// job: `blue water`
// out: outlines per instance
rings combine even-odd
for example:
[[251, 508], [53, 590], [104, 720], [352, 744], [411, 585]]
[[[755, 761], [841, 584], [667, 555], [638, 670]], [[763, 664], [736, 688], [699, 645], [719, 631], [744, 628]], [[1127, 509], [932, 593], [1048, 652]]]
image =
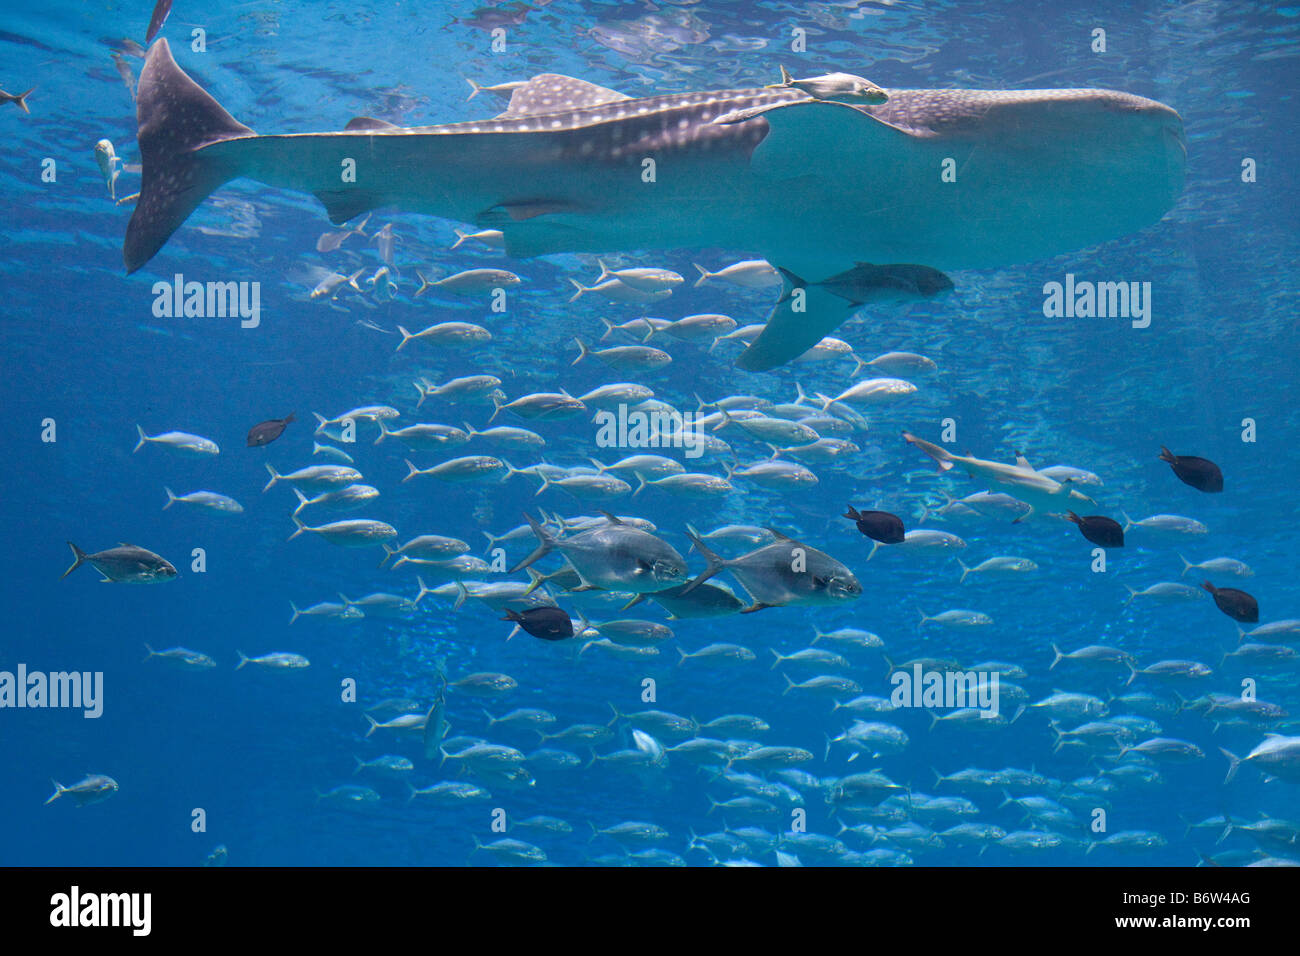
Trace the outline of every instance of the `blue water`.
[[[0, 33], [5, 91], [34, 87], [29, 116], [1, 105], [3, 194], [5, 531], [0, 669], [103, 672], [103, 716], [86, 720], [78, 710], [0, 709], [3, 864], [198, 865], [220, 843], [234, 865], [464, 865], [475, 844], [510, 836], [538, 845], [554, 863], [616, 862], [620, 844], [589, 829], [645, 820], [669, 832], [656, 846], [694, 865], [740, 858], [774, 866], [774, 841], [805, 863], [852, 862], [874, 845], [924, 865], [1196, 865], [1202, 852], [1230, 864], [1300, 852], [1185, 824], [1213, 816], [1297, 818], [1296, 789], [1247, 765], [1226, 786], [1223, 748], [1243, 757], [1270, 732], [1295, 734], [1293, 718], [1218, 727], [1195, 710], [1158, 718], [1163, 735], [1196, 743], [1204, 758], [1158, 767], [1158, 783], [1118, 785], [1103, 801], [1074, 799], [1071, 782], [1117, 766], [1107, 753], [1054, 747], [1047, 719], [1031, 709], [1009, 726], [974, 734], [910, 709], [874, 716], [906, 731], [907, 749], [878, 758], [824, 745], [851, 722], [826, 699], [784, 687], [822, 672], [804, 665], [770, 669], [771, 652], [805, 648], [817, 630], [857, 626], [879, 635], [892, 662], [924, 656], [1020, 664], [1031, 703], [1057, 689], [1119, 695], [1128, 672], [1050, 666], [1051, 646], [1117, 645], [1142, 663], [1189, 657], [1214, 669], [1201, 680], [1131, 684], [1166, 696], [1236, 695], [1254, 677], [1259, 698], [1298, 712], [1294, 662], [1264, 669], [1221, 660], [1239, 634], [1207, 597], [1174, 605], [1127, 599], [1126, 588], [1180, 580], [1181, 561], [1232, 555], [1255, 572], [1236, 584], [1258, 597], [1262, 622], [1300, 617], [1294, 562], [1295, 385], [1300, 371], [1294, 316], [1297, 11], [1228, 3], [1057, 5], [700, 3], [647, 6], [555, 0], [509, 28], [506, 53], [489, 53], [490, 35], [468, 24], [475, 4], [178, 3], [164, 30], [182, 67], [239, 119], [261, 133], [336, 130], [357, 114], [411, 126], [493, 116], [500, 103], [485, 93], [466, 104], [466, 77], [487, 83], [565, 72], [636, 96], [770, 84], [784, 62], [798, 76], [844, 69], [888, 87], [1105, 87], [1151, 96], [1179, 110], [1188, 135], [1187, 187], [1163, 221], [1121, 240], [1012, 268], [954, 273], [955, 292], [937, 301], [865, 310], [836, 331], [864, 359], [893, 348], [924, 353], [939, 365], [904, 402], [867, 410], [858, 453], [817, 473], [813, 491], [771, 492], [739, 478], [723, 503], [681, 501], [657, 489], [607, 504], [577, 501], [526, 476], [464, 486], [404, 477], [406, 451], [365, 425], [348, 451], [381, 498], [361, 516], [391, 522], [403, 541], [425, 532], [457, 536], [485, 555], [483, 532], [503, 533], [539, 507], [573, 518], [603, 507], [648, 519], [684, 554], [686, 525], [769, 524], [846, 562], [864, 586], [853, 603], [678, 622], [657, 657], [633, 661], [517, 636], [483, 603], [430, 596], [407, 618], [290, 622], [290, 607], [383, 591], [415, 596], [413, 568], [378, 569], [379, 549], [348, 550], [293, 531], [288, 487], [262, 492], [267, 461], [283, 472], [312, 463], [312, 410], [331, 417], [361, 404], [392, 404], [401, 419], [483, 427], [491, 408], [427, 401], [417, 414], [412, 380], [497, 375], [507, 396], [638, 380], [680, 408], [738, 393], [791, 403], [796, 390], [839, 391], [852, 381], [849, 359], [752, 375], [733, 368], [734, 342], [712, 352], [657, 336], [674, 363], [644, 376], [580, 362], [572, 339], [648, 313], [590, 295], [569, 306], [567, 277], [592, 280], [595, 257], [564, 255], [517, 261], [472, 243], [449, 253], [455, 224], [384, 209], [370, 222], [398, 233], [399, 296], [308, 301], [303, 265], [370, 274], [381, 265], [373, 245], [353, 237], [337, 253], [316, 253], [316, 236], [332, 229], [315, 200], [241, 180], [220, 189], [140, 273], [124, 277], [119, 250], [131, 207], [110, 201], [92, 147], [108, 137], [125, 163], [136, 164], [134, 105], [109, 55], [128, 35], [143, 43], [147, 3], [7, 4]], [[706, 720], [732, 712], [763, 717], [762, 743], [807, 748], [821, 786], [794, 787], [809, 832], [828, 836], [868, 818], [832, 810], [824, 796], [834, 778], [876, 767], [912, 792], [914, 816], [939, 830], [958, 822], [915, 814], [925, 796], [956, 795], [931, 770], [1031, 768], [1048, 781], [1012, 796], [1067, 797], [1076, 824], [1038, 824], [1068, 838], [1057, 848], [1020, 854], [1001, 846], [908, 848], [886, 836], [820, 852], [792, 837], [789, 801], [758, 823], [709, 806], [742, 793], [684, 758], [635, 774], [602, 763], [551, 773], [461, 808], [407, 801], [406, 783], [354, 771], [354, 756], [408, 755], [417, 787], [455, 776], [423, 756], [419, 735], [365, 734], [364, 708], [387, 697], [432, 701], [441, 659], [452, 682], [476, 670], [509, 673], [519, 688], [494, 701], [448, 691], [450, 732], [534, 751], [537, 734], [485, 721], [520, 706], [551, 711], [555, 729], [651, 708]], [[914, 529], [926, 505], [982, 490], [967, 478], [939, 477], [898, 432], [936, 439], [944, 417], [957, 423], [957, 450], [1007, 462], [1022, 449], [1037, 468], [1065, 462], [1101, 475], [1095, 514], [1185, 514], [1210, 528], [1199, 540], [1155, 541], [1136, 529], [1099, 574], [1075, 527], [1053, 518], [924, 521], [965, 538], [967, 565], [1001, 554], [1030, 558], [1039, 570], [1017, 578], [960, 578], [957, 562], [878, 552], [841, 515], [846, 504], [892, 510]], [[737, 249], [648, 251], [616, 261], [676, 270], [689, 280], [649, 314], [729, 313], [741, 324], [764, 320], [773, 291], [691, 286], [695, 260], [716, 268], [756, 253]], [[1144, 331], [1115, 319], [1044, 319], [1041, 287], [1066, 276], [1152, 283], [1155, 317]], [[262, 283], [262, 323], [154, 317], [151, 286], [174, 275]], [[167, 557], [181, 573], [169, 584], [101, 586], [87, 567], [61, 580], [71, 540], [91, 552], [128, 540]], [[414, 275], [506, 267], [524, 278], [500, 316], [480, 299], [413, 299]], [[633, 452], [598, 448], [588, 419], [535, 423], [499, 417], [544, 435], [546, 462], [574, 466]], [[471, 353], [396, 346], [395, 329], [454, 319], [489, 326], [493, 342]], [[1180, 483], [1156, 457], [1161, 444], [1220, 463], [1227, 491], [1209, 496]], [[133, 454], [137, 422], [150, 434], [178, 428], [219, 442], [217, 458], [187, 459], [154, 445]], [[554, 590], [559, 605], [597, 621], [633, 615], [663, 622], [662, 610]], [[89, 772], [111, 775], [121, 790], [82, 809], [66, 797], [44, 807], [51, 777], [69, 786]], [[970, 793], [981, 823], [1029, 830], [1024, 811], [995, 785]], [[164, 489], [221, 491], [244, 504], [236, 517], [165, 504]], [[867, 694], [890, 694], [881, 652], [849, 650], [847, 675]], [[1089, 841], [1131, 829], [1159, 832], [1166, 845], [1141, 852], [1083, 851]], [[145, 644], [207, 652], [219, 667], [190, 672], [143, 659]], [[714, 641], [749, 646], [758, 660], [725, 667], [679, 657]], [[305, 654], [306, 671], [236, 670], [237, 652]], [[743, 850], [704, 852], [690, 835], [762, 826]], [[994, 623], [963, 632], [917, 622], [952, 607], [980, 610]], [[243, 446], [252, 424], [295, 411], [299, 419], [268, 449]], [[359, 806], [315, 797], [343, 783], [373, 787], [380, 800]], [[747, 464], [769, 453], [733, 425], [720, 433]], [[512, 827], [537, 813], [569, 821], [568, 835]], [[597, 754], [633, 745], [623, 720]], [[808, 54], [787, 49], [792, 26], [808, 29]], [[1093, 806], [1108, 808], [1105, 833], [1090, 832]], [[193, 27], [206, 29], [207, 53], [188, 49]], [[1107, 53], [1089, 50], [1094, 27], [1107, 30]], [[1245, 157], [1257, 161], [1257, 182], [1240, 181]], [[506, 545], [512, 563], [532, 546], [524, 538]], [[420, 468], [453, 455], [413, 451]], [[117, 182], [119, 197], [139, 187], [129, 170]], [[194, 548], [205, 550], [206, 572], [190, 569]], [[540, 457], [504, 453], [519, 468]]]

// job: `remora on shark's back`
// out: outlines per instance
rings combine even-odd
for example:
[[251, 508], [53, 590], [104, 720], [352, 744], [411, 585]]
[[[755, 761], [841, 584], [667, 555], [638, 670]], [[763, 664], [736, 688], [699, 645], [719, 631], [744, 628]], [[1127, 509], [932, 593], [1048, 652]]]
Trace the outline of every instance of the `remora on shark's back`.
[[[884, 103], [843, 103], [815, 98], [797, 86], [676, 94], [635, 99], [574, 78], [544, 73], [514, 89], [506, 112], [490, 120], [404, 129], [370, 117], [356, 117], [340, 132], [259, 136], [238, 122], [178, 67], [164, 38], [151, 48], [138, 86], [138, 142], [143, 161], [141, 196], [127, 230], [123, 257], [129, 273], [145, 264], [211, 191], [239, 176], [317, 196], [336, 225], [383, 205], [501, 230], [510, 255], [712, 247], [753, 250], [809, 286], [861, 267], [947, 270], [1001, 266], [1056, 255], [1128, 234], [1160, 219], [1181, 193], [1186, 150], [1180, 116], [1159, 102], [1125, 93], [1090, 89], [1021, 91], [889, 90]], [[817, 293], [802, 312], [778, 308], [739, 366], [762, 371], [795, 358], [844, 320], [856, 300]], [[356, 183], [341, 183], [342, 162], [357, 162]], [[656, 160], [656, 183], [641, 179], [645, 159]]]

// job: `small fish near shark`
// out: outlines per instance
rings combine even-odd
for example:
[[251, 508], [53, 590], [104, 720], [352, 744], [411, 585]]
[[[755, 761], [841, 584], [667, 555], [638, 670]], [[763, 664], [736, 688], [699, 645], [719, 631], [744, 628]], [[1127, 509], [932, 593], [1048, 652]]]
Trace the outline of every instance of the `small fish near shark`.
[[[233, 118], [177, 65], [164, 38], [151, 46], [137, 89], [138, 144], [143, 160], [141, 192], [122, 249], [128, 273], [145, 265], [212, 190], [240, 176], [318, 197], [335, 225], [378, 207], [392, 207], [502, 231], [507, 254], [518, 257], [569, 252], [611, 253], [655, 249], [727, 248], [753, 250], [784, 271], [788, 292], [804, 287], [807, 303], [799, 312], [784, 298], [738, 365], [754, 372], [774, 368], [799, 356], [880, 291], [897, 298], [923, 297], [950, 286], [947, 270], [999, 267], [1049, 257], [1120, 237], [1158, 221], [1182, 193], [1187, 144], [1179, 114], [1157, 101], [1111, 90], [886, 90], [850, 74], [829, 74], [769, 87], [634, 98], [566, 75], [539, 74], [511, 91], [507, 110], [493, 119], [411, 128], [359, 116], [337, 132], [259, 135]], [[358, 163], [356, 182], [340, 182], [341, 162]], [[655, 160], [656, 181], [648, 185], [641, 176], [645, 159]]]

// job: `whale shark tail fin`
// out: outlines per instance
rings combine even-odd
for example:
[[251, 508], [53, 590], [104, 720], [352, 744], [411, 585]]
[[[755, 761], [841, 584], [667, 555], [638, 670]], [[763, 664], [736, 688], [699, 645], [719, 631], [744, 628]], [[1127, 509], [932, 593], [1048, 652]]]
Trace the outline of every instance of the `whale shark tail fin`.
[[150, 49], [137, 86], [138, 143], [142, 159], [141, 191], [127, 230], [123, 251], [124, 263], [129, 274], [145, 264], [210, 193], [240, 173], [231, 163], [210, 152], [206, 148], [226, 140], [256, 136], [252, 130], [237, 121], [175, 63], [166, 39], [158, 39]]

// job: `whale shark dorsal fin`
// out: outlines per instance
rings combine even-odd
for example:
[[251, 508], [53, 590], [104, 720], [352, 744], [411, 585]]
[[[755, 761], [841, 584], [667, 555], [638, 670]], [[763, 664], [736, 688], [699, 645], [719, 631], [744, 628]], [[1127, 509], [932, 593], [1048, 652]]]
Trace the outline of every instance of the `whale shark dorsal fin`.
[[567, 111], [630, 99], [625, 94], [579, 79], [561, 74], [545, 73], [535, 76], [513, 91], [507, 110], [496, 118], [513, 118]]
[[357, 116], [350, 120], [344, 127], [345, 131], [372, 130], [396, 130], [401, 128], [393, 124], [376, 118], [365, 116]]

